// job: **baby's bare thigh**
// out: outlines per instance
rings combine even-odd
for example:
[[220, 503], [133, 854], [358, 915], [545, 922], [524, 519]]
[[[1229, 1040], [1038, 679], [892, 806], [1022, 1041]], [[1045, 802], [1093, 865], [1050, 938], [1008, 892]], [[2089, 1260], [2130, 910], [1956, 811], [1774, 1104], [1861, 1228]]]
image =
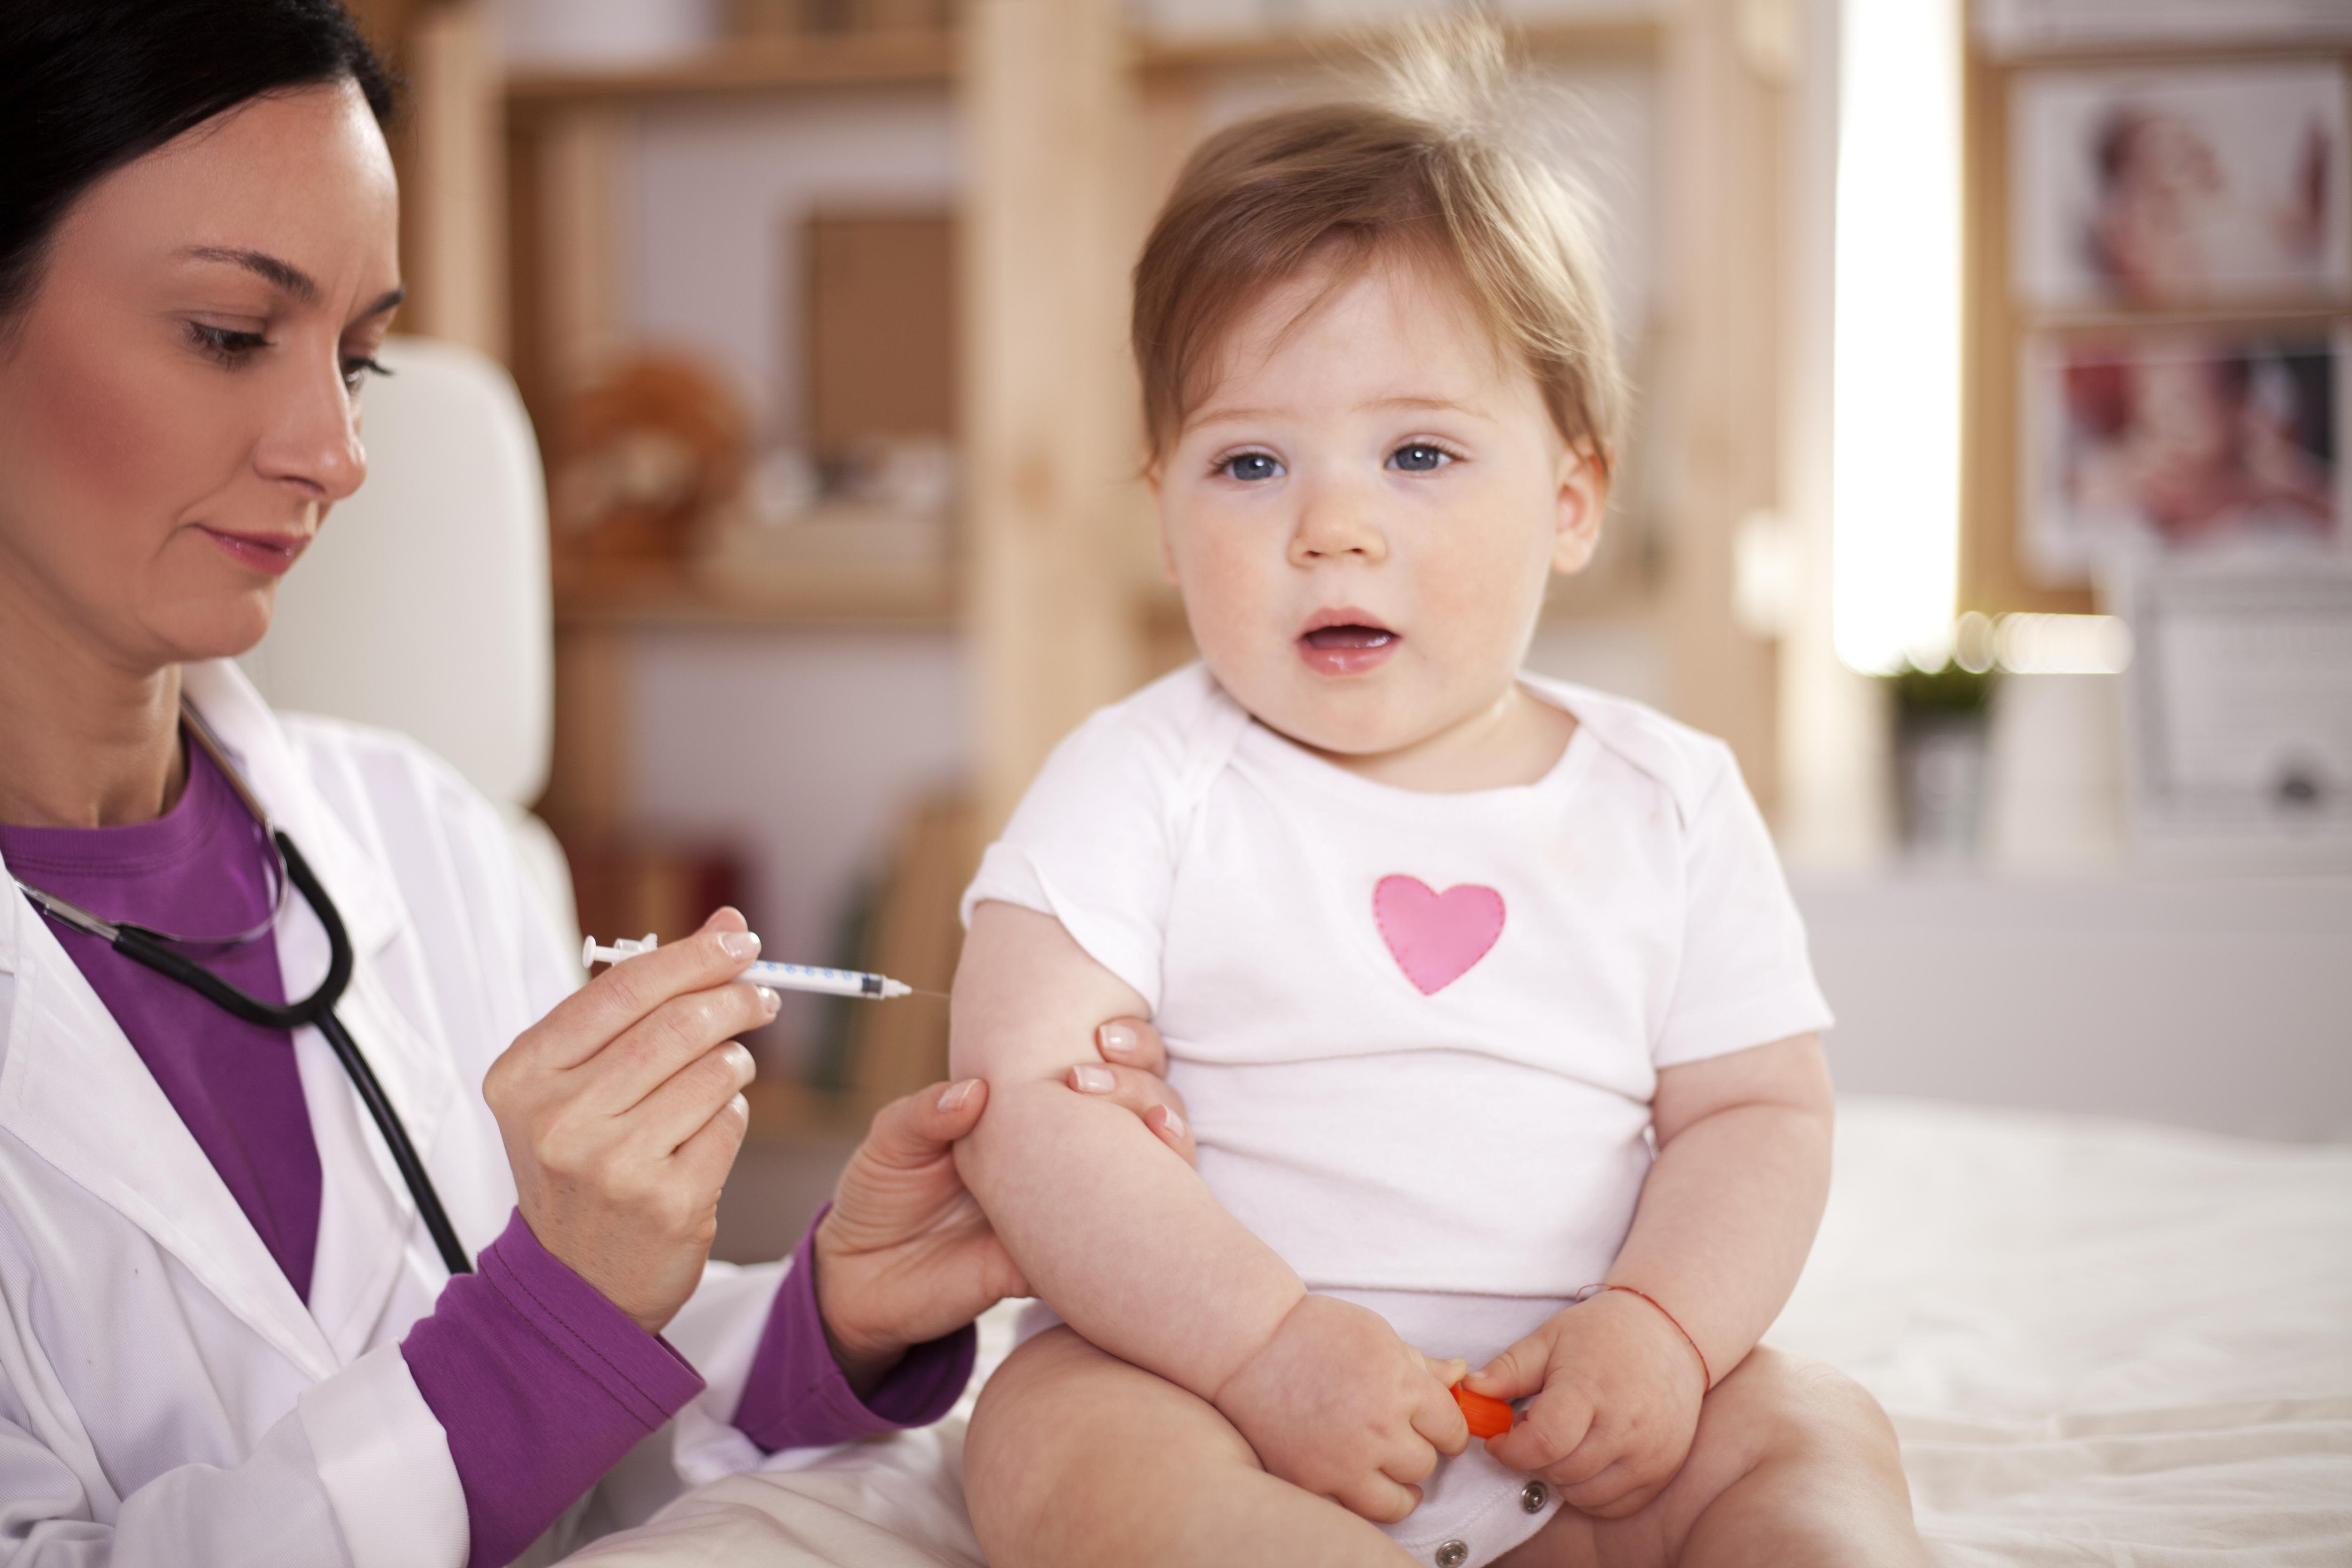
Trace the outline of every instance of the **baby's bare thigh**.
[[965, 1447], [964, 1488], [976, 1531], [992, 1568], [1057, 1568], [1063, 1564], [1371, 1564], [1411, 1562], [1381, 1531], [1331, 1502], [1267, 1475], [1240, 1433], [1208, 1401], [1096, 1349], [1066, 1326], [1027, 1341], [990, 1379], [976, 1404]]
[[1172, 1479], [1260, 1470], [1254, 1450], [1215, 1407], [1189, 1392], [1102, 1352], [1063, 1325], [1023, 1343], [984, 1386], [971, 1420], [966, 1444], [965, 1486], [984, 1542], [997, 1521], [1034, 1536], [1045, 1514], [1067, 1512], [1097, 1499], [1111, 1508], [1168, 1489]]

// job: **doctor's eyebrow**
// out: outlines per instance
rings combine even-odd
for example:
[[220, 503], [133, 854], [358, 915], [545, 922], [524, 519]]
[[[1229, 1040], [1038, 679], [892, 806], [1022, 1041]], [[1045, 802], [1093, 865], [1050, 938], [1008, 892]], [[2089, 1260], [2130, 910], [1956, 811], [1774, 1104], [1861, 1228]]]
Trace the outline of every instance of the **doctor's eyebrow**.
[[[289, 263], [263, 252], [243, 248], [211, 247], [191, 247], [181, 252], [187, 258], [237, 266], [259, 277], [303, 305], [316, 304], [320, 293], [318, 284], [305, 272]], [[405, 298], [405, 286], [387, 290], [354, 319], [363, 319], [386, 312], [399, 305]]]

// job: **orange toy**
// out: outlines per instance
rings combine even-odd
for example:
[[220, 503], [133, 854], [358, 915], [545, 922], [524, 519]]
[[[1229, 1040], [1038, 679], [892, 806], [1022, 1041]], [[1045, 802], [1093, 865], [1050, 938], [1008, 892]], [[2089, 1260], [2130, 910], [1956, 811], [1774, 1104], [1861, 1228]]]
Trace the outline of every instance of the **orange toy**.
[[1502, 1436], [1511, 1429], [1515, 1417], [1512, 1408], [1507, 1403], [1473, 1392], [1456, 1384], [1450, 1391], [1465, 1416], [1471, 1436], [1487, 1438]]

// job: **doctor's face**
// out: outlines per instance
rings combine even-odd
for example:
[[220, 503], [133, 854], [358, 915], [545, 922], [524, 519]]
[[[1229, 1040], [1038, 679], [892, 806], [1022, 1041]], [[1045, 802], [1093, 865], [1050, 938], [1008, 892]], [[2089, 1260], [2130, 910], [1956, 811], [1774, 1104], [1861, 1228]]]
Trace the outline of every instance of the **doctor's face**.
[[398, 301], [397, 195], [386, 143], [357, 88], [342, 82], [251, 100], [106, 176], [79, 198], [57, 228], [39, 280], [25, 308], [0, 327], [0, 616], [47, 631], [62, 650], [136, 671], [248, 649], [267, 630], [277, 582], [364, 474], [358, 390]]

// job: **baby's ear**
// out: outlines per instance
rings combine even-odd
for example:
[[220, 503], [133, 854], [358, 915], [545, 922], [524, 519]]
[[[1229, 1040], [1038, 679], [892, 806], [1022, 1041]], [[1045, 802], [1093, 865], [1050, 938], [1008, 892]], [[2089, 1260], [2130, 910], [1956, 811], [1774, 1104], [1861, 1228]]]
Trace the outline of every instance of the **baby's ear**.
[[1595, 554], [1605, 519], [1610, 485], [1610, 466], [1607, 455], [1588, 437], [1570, 445], [1561, 455], [1556, 479], [1557, 531], [1552, 557], [1553, 571], [1570, 576], [1585, 569]]
[[1156, 457], [1147, 461], [1140, 472], [1152, 502], [1159, 558], [1163, 578], [1170, 585], [1181, 587], [1175, 564], [1166, 516], [1160, 504], [1165, 467], [1163, 459]]

